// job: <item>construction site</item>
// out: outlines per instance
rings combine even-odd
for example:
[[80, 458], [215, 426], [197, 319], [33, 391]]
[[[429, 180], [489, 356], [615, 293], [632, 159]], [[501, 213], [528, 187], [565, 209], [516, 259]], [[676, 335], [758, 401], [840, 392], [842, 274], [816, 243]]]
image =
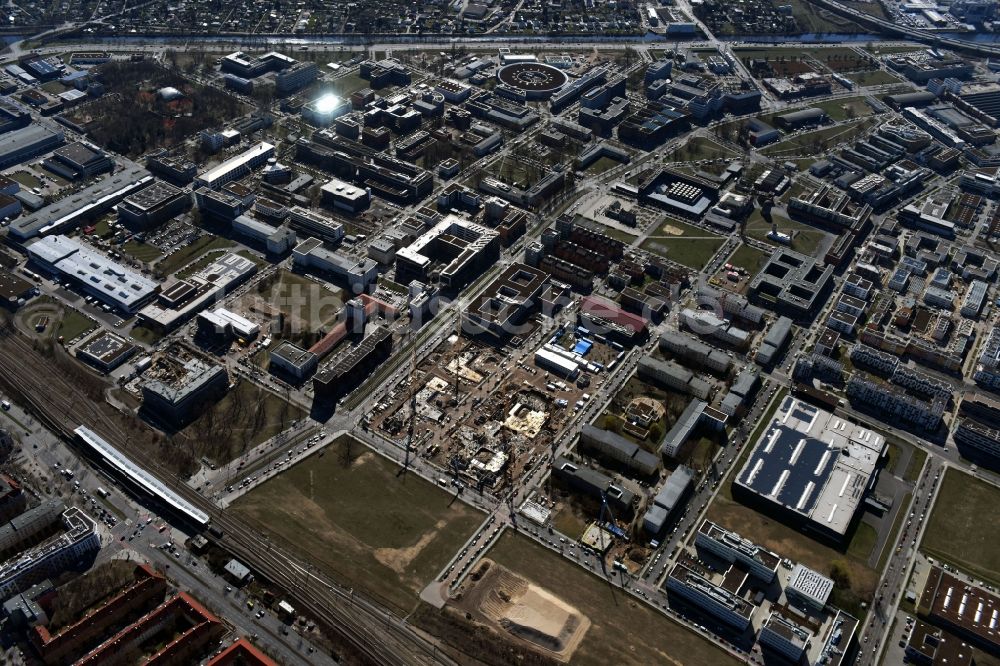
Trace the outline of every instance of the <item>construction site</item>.
[[494, 490], [504, 487], [548, 453], [555, 438], [585, 394], [583, 390], [523, 361], [519, 355], [509, 356], [492, 346], [456, 334], [449, 337], [421, 364], [412, 366], [408, 377], [376, 404], [370, 416], [369, 427], [387, 438], [408, 442], [410, 451], [448, 470], [455, 480], [476, 488]]
[[483, 559], [463, 584], [453, 603], [470, 615], [474, 621], [505, 633], [562, 662], [569, 662], [591, 625], [590, 619], [576, 608], [546, 589], [524, 579], [508, 569], [488, 559]]

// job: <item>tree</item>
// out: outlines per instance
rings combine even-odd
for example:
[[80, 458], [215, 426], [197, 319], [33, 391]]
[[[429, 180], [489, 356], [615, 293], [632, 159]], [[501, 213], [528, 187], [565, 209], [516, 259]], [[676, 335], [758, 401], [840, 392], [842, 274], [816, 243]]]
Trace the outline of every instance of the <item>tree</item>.
[[834, 560], [830, 566], [830, 577], [834, 582], [835, 587], [839, 589], [848, 589], [851, 585], [851, 579], [848, 565], [842, 560]]

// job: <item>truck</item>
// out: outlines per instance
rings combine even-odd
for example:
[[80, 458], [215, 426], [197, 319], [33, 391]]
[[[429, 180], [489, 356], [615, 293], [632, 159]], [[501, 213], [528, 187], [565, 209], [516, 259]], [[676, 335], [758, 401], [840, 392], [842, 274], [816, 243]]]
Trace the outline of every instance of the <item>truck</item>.
[[110, 494], [107, 490], [102, 487], [98, 487], [96, 490], [97, 494], [103, 498], [106, 498], [110, 496]]

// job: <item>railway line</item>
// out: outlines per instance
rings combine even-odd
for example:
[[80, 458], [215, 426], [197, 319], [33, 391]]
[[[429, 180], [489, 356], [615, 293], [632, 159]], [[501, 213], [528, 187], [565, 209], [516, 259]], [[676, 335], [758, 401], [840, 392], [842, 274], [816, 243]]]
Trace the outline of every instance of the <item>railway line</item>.
[[[420, 635], [390, 611], [316, 572], [239, 520], [223, 512], [213, 503], [154, 460], [144, 458], [141, 463], [153, 474], [192, 504], [208, 513], [218, 533], [205, 535], [284, 591], [296, 608], [310, 615], [323, 628], [341, 637], [369, 663], [391, 666], [454, 664], [434, 643]], [[9, 325], [0, 327], [0, 384], [29, 408], [42, 423], [72, 442], [74, 428], [85, 423], [112, 444], [124, 451], [129, 450], [129, 437], [122, 432], [122, 427], [66, 377], [23, 336]]]

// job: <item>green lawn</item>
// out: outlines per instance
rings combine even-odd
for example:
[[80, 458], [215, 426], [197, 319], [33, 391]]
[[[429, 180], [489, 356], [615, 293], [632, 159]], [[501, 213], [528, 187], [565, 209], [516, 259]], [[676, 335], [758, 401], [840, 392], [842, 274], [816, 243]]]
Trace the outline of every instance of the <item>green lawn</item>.
[[586, 615], [592, 623], [572, 659], [573, 664], [601, 666], [612, 664], [709, 664], [715, 666], [735, 666], [736, 660], [696, 634], [629, 596], [578, 566], [520, 535], [505, 532], [487, 555], [491, 559], [525, 579], [548, 590]]
[[643, 249], [686, 266], [699, 270], [706, 264], [724, 243], [724, 239], [705, 230], [674, 220], [668, 220], [656, 232], [640, 244]]
[[859, 522], [857, 526], [856, 531], [848, 547], [848, 553], [853, 556], [863, 561], [870, 557], [873, 549], [878, 540], [878, 532], [874, 527], [864, 522]]
[[729, 159], [733, 158], [737, 155], [732, 151], [707, 138], [701, 137], [694, 137], [675, 150], [668, 158], [668, 160], [675, 161], [695, 161], [713, 159]]
[[81, 313], [74, 310], [67, 309], [58, 326], [56, 333], [57, 336], [61, 336], [65, 342], [69, 342], [82, 334], [91, 330], [95, 327], [95, 322]]
[[860, 86], [870, 86], [899, 83], [900, 79], [886, 71], [882, 70], [873, 70], [873, 71], [845, 73], [844, 76], [853, 81]]
[[908, 481], [915, 482], [918, 478], [926, 459], [927, 454], [924, 450], [914, 447], [909, 464], [903, 478]]
[[[822, 241], [826, 234], [814, 227], [788, 219], [772, 211], [772, 219], [780, 231], [792, 234], [791, 248], [804, 254], [813, 255]], [[767, 236], [771, 229], [771, 225], [764, 220], [759, 209], [755, 209], [748, 221], [746, 227], [746, 234], [753, 238], [774, 244]]]
[[162, 256], [162, 251], [154, 245], [131, 240], [125, 243], [121, 248], [124, 253], [128, 254], [140, 262], [150, 262], [154, 261]]
[[878, 55], [889, 55], [903, 53], [909, 53], [927, 48], [926, 46], [917, 44], [909, 45], [898, 45], [888, 46], [880, 45], [876, 42], [865, 47], [868, 51]]
[[358, 75], [357, 71], [335, 79], [332, 82], [334, 90], [339, 94], [343, 96], [348, 96], [359, 90], [369, 87], [369, 82]]
[[1000, 584], [1000, 543], [995, 536], [1000, 533], [1000, 514], [995, 510], [1000, 503], [1000, 489], [959, 470], [950, 468], [944, 474], [935, 504], [929, 518], [921, 545], [922, 550], [939, 559], [952, 564], [964, 571], [996, 584]]
[[131, 329], [130, 334], [131, 337], [136, 340], [146, 344], [151, 345], [160, 340], [164, 335], [144, 326], [136, 325]]
[[733, 254], [727, 262], [732, 264], [737, 267], [742, 267], [749, 271], [751, 275], [755, 275], [761, 269], [768, 259], [770, 257], [762, 251], [748, 245], [741, 245]]
[[192, 269], [187, 265], [212, 250], [229, 248], [233, 243], [227, 239], [209, 234], [204, 234], [192, 243], [177, 251], [172, 255], [166, 257], [156, 264], [156, 271], [162, 275], [169, 275], [185, 267], [184, 276], [179, 273], [178, 277], [184, 277], [194, 272], [202, 266]]
[[42, 185], [41, 181], [34, 175], [26, 171], [18, 171], [8, 175], [8, 177], [17, 182], [22, 186], [28, 189], [39, 187]]
[[832, 120], [839, 121], [873, 115], [873, 111], [863, 97], [850, 97], [852, 98], [834, 99], [816, 102], [813, 106], [823, 109]]
[[622, 163], [609, 157], [603, 156], [599, 158], [586, 168], [585, 173], [593, 175], [601, 174], [617, 166], [620, 166]]
[[830, 126], [792, 136], [782, 141], [763, 148], [760, 152], [777, 159], [784, 159], [791, 156], [812, 155], [816, 154], [817, 147], [830, 146], [841, 142], [854, 140], [868, 130], [875, 122], [871, 119], [862, 119], [855, 122]]
[[237, 500], [229, 509], [252, 522], [274, 539], [307, 558], [339, 580], [356, 587], [403, 612], [409, 612], [417, 603], [419, 591], [432, 580], [484, 517], [439, 488], [412, 474], [397, 476], [398, 467], [347, 436], [326, 447], [323, 457], [313, 456]]
[[[256, 285], [255, 294], [250, 294], [245, 298], [254, 300], [262, 298], [268, 303], [278, 307], [286, 313], [286, 329], [276, 333], [280, 338], [292, 340], [298, 344], [309, 347], [320, 337], [318, 331], [328, 331], [336, 322], [337, 315], [344, 303], [343, 290], [322, 284], [309, 278], [282, 269]], [[246, 305], [250, 305], [249, 299]]]

